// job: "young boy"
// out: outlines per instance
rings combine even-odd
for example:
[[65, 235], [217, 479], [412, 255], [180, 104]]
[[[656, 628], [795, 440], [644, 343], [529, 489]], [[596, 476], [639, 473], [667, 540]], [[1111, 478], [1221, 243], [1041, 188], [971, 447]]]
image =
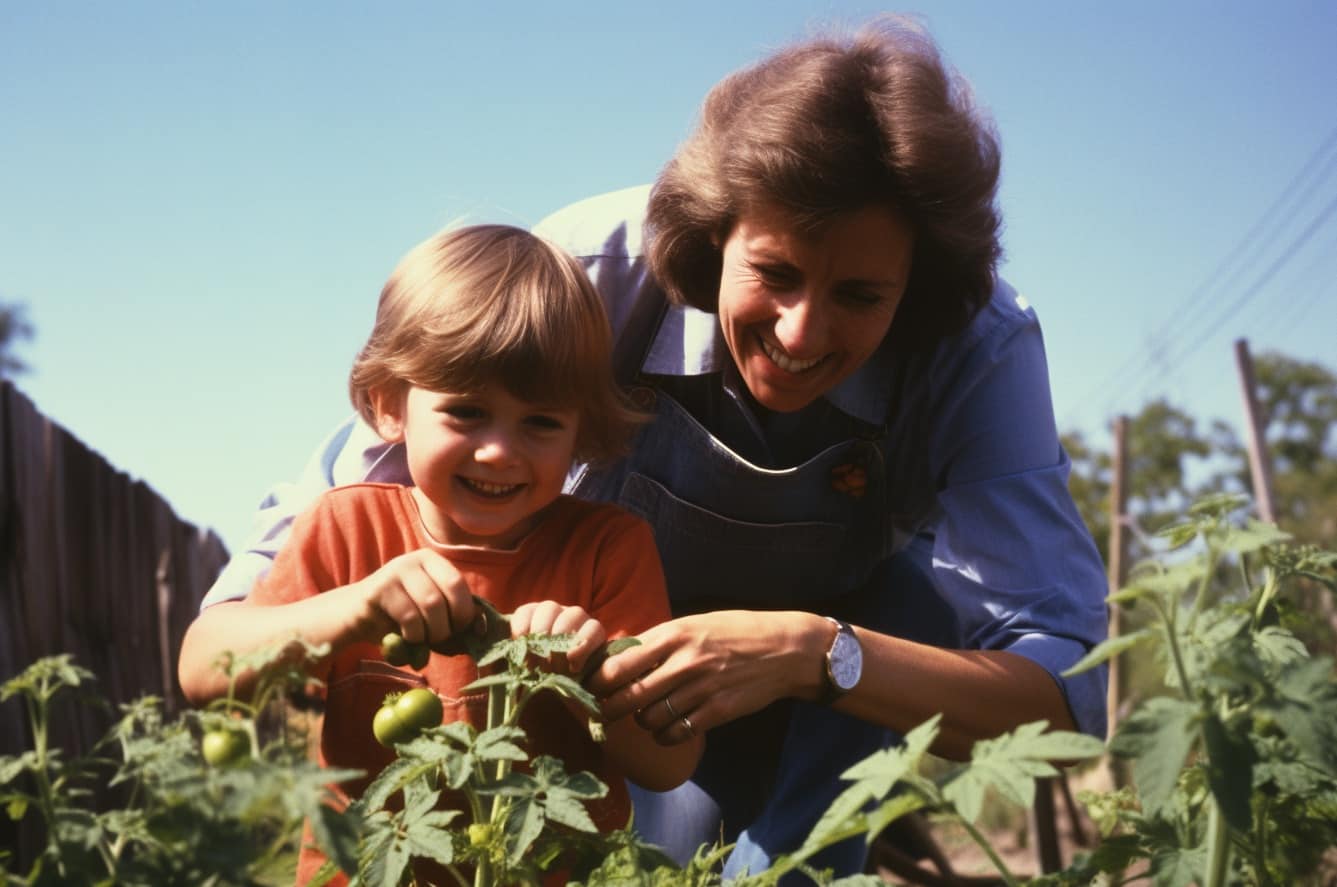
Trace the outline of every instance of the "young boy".
[[[179, 679], [188, 698], [198, 704], [226, 693], [226, 679], [214, 665], [221, 653], [256, 650], [298, 635], [310, 643], [330, 643], [333, 653], [314, 670], [327, 686], [321, 741], [322, 763], [377, 772], [393, 757], [372, 735], [371, 721], [387, 692], [427, 684], [442, 698], [446, 719], [484, 724], [486, 695], [459, 692], [479, 675], [471, 658], [434, 655], [421, 673], [388, 665], [380, 655], [379, 640], [391, 630], [414, 642], [438, 643], [474, 625], [474, 594], [512, 617], [512, 634], [570, 632], [578, 638], [566, 661], [573, 673], [610, 637], [636, 634], [670, 617], [666, 592], [651, 529], [640, 519], [616, 507], [562, 496], [563, 482], [575, 459], [596, 460], [617, 454], [632, 421], [610, 376], [610, 331], [601, 301], [578, 262], [530, 233], [506, 226], [475, 226], [438, 234], [404, 257], [381, 292], [375, 325], [350, 374], [350, 397], [362, 417], [405, 458], [413, 486], [364, 483], [329, 490], [298, 520], [271, 571], [245, 599], [207, 606], [186, 633], [179, 662]], [[609, 794], [589, 811], [601, 830], [625, 826], [630, 810], [624, 779], [654, 790], [668, 790], [690, 777], [702, 752], [701, 740], [662, 747], [630, 717], [608, 725], [606, 743], [593, 744], [584, 725], [559, 699], [538, 697], [525, 712], [532, 754], [556, 754], [573, 770], [591, 770], [609, 785]], [[319, 867], [319, 855], [304, 850], [299, 884]]]

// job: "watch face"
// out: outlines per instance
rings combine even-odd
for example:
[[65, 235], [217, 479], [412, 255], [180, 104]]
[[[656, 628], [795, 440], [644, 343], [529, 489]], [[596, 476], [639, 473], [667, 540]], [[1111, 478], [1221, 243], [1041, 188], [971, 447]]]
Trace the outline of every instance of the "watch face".
[[830, 652], [829, 670], [833, 682], [840, 691], [848, 691], [857, 684], [861, 676], [862, 664], [861, 646], [853, 635], [845, 631], [839, 631]]

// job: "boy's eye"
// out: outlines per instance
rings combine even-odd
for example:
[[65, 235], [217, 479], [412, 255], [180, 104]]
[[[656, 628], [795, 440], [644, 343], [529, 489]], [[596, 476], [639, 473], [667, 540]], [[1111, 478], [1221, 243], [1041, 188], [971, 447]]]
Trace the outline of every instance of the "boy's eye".
[[454, 419], [462, 421], [468, 421], [480, 419], [484, 416], [484, 412], [481, 407], [465, 404], [449, 404], [439, 408], [441, 412]]
[[560, 430], [565, 427], [565, 423], [558, 417], [539, 414], [526, 417], [525, 422], [532, 427], [542, 430]]

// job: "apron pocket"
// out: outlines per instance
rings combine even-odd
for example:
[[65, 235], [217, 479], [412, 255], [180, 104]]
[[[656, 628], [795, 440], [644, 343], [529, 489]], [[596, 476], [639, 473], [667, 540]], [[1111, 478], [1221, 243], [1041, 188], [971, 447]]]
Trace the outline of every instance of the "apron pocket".
[[622, 487], [618, 502], [652, 525], [664, 568], [673, 610], [677, 615], [732, 606], [756, 609], [816, 609], [824, 597], [839, 595], [839, 560], [846, 530], [841, 524], [810, 521], [772, 524], [741, 521], [725, 517], [678, 498], [660, 484], [642, 474], [629, 473]]

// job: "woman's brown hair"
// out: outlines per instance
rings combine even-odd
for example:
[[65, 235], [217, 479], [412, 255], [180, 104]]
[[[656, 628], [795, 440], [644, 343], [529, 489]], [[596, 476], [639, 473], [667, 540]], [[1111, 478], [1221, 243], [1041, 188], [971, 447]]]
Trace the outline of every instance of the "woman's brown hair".
[[621, 453], [636, 415], [624, 403], [611, 370], [611, 335], [603, 303], [583, 267], [561, 249], [522, 229], [501, 225], [477, 225], [444, 231], [416, 246], [399, 263], [382, 289], [373, 330], [350, 371], [349, 390], [353, 406], [375, 428], [374, 392], [407, 384], [435, 391], [469, 392], [497, 382], [521, 400], [577, 408], [581, 414], [576, 447], [579, 459], [600, 460]]
[[963, 327], [987, 301], [994, 286], [1001, 222], [995, 201], [1001, 156], [992, 123], [974, 107], [968, 85], [944, 63], [932, 38], [911, 19], [881, 18], [849, 38], [823, 37], [794, 45], [724, 79], [705, 97], [699, 125], [662, 172], [652, 190], [646, 221], [649, 263], [656, 278], [674, 301], [709, 311], [716, 311], [723, 244], [740, 215], [763, 203], [783, 207], [800, 230], [815, 230], [834, 215], [880, 204], [904, 215], [916, 233], [910, 278], [889, 335], [906, 346], [926, 345]]

